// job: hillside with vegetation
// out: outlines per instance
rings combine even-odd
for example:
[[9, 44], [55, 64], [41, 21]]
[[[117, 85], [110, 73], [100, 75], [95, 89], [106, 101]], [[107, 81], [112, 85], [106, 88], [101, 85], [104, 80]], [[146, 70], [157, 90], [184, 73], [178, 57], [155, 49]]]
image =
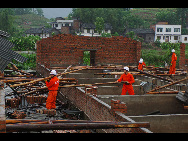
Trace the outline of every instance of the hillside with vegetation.
[[68, 17], [71, 19], [72, 17], [76, 17], [80, 18], [81, 21], [87, 23], [94, 23], [96, 22], [96, 18], [99, 17], [103, 18], [103, 19], [105, 23], [109, 23], [113, 26], [112, 33], [113, 35], [116, 31], [120, 36], [124, 33], [127, 28], [142, 28], [146, 29], [151, 27], [149, 26], [155, 24], [159, 21], [165, 21], [169, 23], [170, 24], [180, 24], [182, 25], [183, 33], [188, 33], [185, 29], [186, 25], [186, 15], [188, 11], [188, 8], [73, 8], [72, 13], [70, 13]]
[[0, 30], [2, 30], [8, 32], [13, 37], [17, 37], [21, 36], [24, 32], [26, 30], [30, 28], [35, 28], [43, 26], [47, 27], [51, 27], [50, 26], [47, 22], [51, 22], [52, 21], [48, 19], [43, 16], [43, 12], [41, 8], [0, 8]]
[[176, 8], [134, 8], [130, 10], [133, 15], [137, 15], [145, 21], [143, 27], [145, 28], [149, 28], [150, 26], [151, 25], [156, 24], [157, 20], [158, 22], [157, 15], [155, 14], [160, 13], [162, 12], [163, 14], [164, 12], [171, 13], [176, 12]]
[[25, 14], [23, 15], [16, 15], [13, 17], [14, 19], [15, 32], [17, 33], [20, 32], [24, 33], [25, 30], [32, 28], [39, 28], [43, 26], [47, 27], [45, 28], [50, 28], [51, 26], [46, 22], [50, 22], [52, 21], [44, 17], [34, 14]]

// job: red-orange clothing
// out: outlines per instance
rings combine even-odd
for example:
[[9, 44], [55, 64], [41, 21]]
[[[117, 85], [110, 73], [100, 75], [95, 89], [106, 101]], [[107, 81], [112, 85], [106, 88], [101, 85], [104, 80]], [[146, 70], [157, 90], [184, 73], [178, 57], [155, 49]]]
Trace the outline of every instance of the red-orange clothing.
[[133, 75], [129, 73], [126, 75], [125, 73], [121, 75], [121, 76], [118, 80], [118, 82], [125, 81], [127, 81], [131, 84], [125, 84], [124, 82], [121, 95], [126, 95], [127, 90], [129, 94], [130, 95], [134, 95], [135, 94], [133, 88], [132, 83], [136, 82], [135, 81]]
[[138, 68], [138, 70], [142, 70], [143, 72], [143, 67], [146, 66], [145, 62], [141, 63], [139, 63]]
[[143, 63], [139, 63], [138, 68], [138, 70], [142, 70], [143, 72]]
[[142, 65], [145, 66], [146, 66], [145, 62], [143, 62]]
[[56, 105], [56, 101], [57, 91], [49, 91], [48, 96], [46, 102], [46, 108], [49, 109], [55, 109], [56, 107], [55, 103]]
[[56, 100], [57, 92], [59, 84], [59, 79], [55, 76], [52, 78], [51, 78], [50, 82], [47, 82], [46, 80], [46, 86], [47, 86], [49, 91], [48, 96], [46, 102], [46, 108], [49, 109], [54, 109], [57, 107], [55, 106]]
[[175, 53], [173, 53], [172, 56], [171, 60], [171, 64], [169, 72], [169, 74], [175, 74], [175, 69], [176, 71], [175, 66], [176, 68], [176, 63], [177, 57]]

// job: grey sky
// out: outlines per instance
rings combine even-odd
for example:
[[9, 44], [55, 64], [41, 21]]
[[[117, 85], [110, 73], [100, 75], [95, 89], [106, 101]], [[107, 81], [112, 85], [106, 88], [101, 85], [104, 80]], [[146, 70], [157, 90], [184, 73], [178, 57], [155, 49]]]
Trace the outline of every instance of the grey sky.
[[47, 19], [58, 17], [67, 17], [70, 12], [72, 12], [72, 8], [42, 8], [44, 13], [43, 12], [44, 16], [44, 17], [49, 18]]

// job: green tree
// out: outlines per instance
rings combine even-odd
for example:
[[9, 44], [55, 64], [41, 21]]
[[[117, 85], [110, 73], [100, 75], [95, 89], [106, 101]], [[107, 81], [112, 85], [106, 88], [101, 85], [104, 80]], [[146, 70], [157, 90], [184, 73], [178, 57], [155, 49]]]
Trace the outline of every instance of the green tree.
[[38, 40], [42, 39], [38, 36], [35, 36], [31, 35], [27, 37], [27, 36], [24, 37], [22, 36], [18, 38], [14, 37], [13, 36], [10, 40], [15, 46], [14, 45], [13, 50], [20, 51], [21, 51], [35, 50], [35, 44]]
[[43, 14], [43, 12], [42, 8], [36, 8], [37, 14], [41, 16], [45, 16]]
[[9, 33], [10, 35], [13, 31], [13, 19], [9, 14], [9, 10], [7, 8], [3, 9], [0, 13], [0, 30], [2, 30]]
[[104, 19], [101, 17], [97, 17], [96, 20], [95, 24], [96, 28], [96, 32], [97, 30], [100, 35], [102, 32], [103, 29], [104, 31]]
[[156, 22], [164, 21], [169, 23], [170, 24], [179, 24], [179, 20], [177, 18], [176, 12], [173, 12], [165, 10], [164, 11], [158, 12], [156, 14]]
[[177, 8], [177, 9], [176, 13], [178, 18], [179, 18], [181, 22], [182, 28], [186, 28], [186, 19], [188, 16], [188, 8]]

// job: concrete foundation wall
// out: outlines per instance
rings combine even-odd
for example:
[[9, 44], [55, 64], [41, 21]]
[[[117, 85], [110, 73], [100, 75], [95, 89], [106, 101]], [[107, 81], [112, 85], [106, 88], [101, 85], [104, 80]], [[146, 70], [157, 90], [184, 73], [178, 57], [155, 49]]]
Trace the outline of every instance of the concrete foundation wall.
[[146, 122], [146, 121], [150, 123], [150, 128], [147, 128], [150, 130], [155, 133], [187, 133], [188, 131], [188, 114], [177, 114], [173, 115], [158, 115], [140, 116], [129, 116], [129, 117], [137, 122]]
[[[68, 99], [72, 101], [72, 105], [73, 104], [81, 110], [91, 119], [89, 120], [102, 121], [117, 121], [132, 122], [136, 122], [125, 115], [117, 111], [113, 112], [111, 110], [111, 106], [108, 105], [96, 97], [95, 97], [91, 95], [87, 95], [83, 89], [79, 88], [62, 88], [61, 91], [64, 96]], [[120, 129], [111, 129], [103, 130], [104, 132], [111, 133], [150, 133], [150, 131], [148, 129], [144, 128], [122, 128]]]
[[105, 102], [105, 103], [110, 104], [111, 99], [120, 100], [123, 102], [125, 102], [127, 106], [127, 111], [126, 115], [129, 116], [133, 116], [144, 115], [158, 110], [163, 114], [184, 114], [188, 113], [188, 111], [186, 110], [184, 110], [183, 104], [180, 102], [174, 97], [177, 95], [173, 94], [167, 95], [135, 95], [131, 96], [127, 95], [123, 95], [119, 96], [115, 95], [98, 95], [98, 98]]

